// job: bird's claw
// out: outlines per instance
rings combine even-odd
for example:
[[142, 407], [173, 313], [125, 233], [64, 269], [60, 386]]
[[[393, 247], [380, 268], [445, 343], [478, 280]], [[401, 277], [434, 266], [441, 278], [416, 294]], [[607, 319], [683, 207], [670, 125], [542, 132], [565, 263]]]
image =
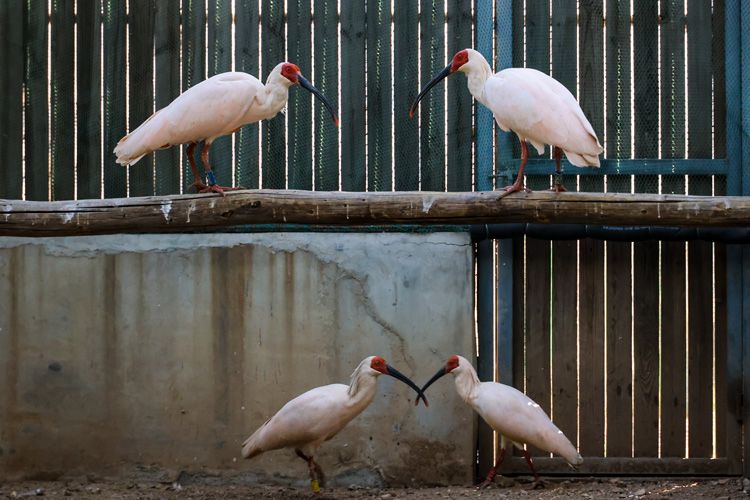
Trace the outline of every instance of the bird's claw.
[[478, 490], [481, 490], [486, 488], [490, 486], [493, 482], [494, 481], [488, 479], [486, 480], [476, 486], [477, 491]]
[[542, 479], [536, 478], [538, 479], [534, 479], [532, 483], [531, 482], [528, 489], [530, 490], [545, 489], [546, 485]]
[[533, 192], [528, 188], [522, 184], [515, 184], [507, 186], [501, 189], [506, 193], [502, 196], [506, 196], [513, 193], [522, 191], [528, 193]]
[[562, 175], [558, 174], [557, 173], [554, 177], [553, 184], [549, 191], [557, 192], [555, 193], [565, 192], [567, 191], [562, 182]]
[[194, 190], [198, 193], [203, 192], [203, 190], [207, 189], [208, 186], [199, 181], [195, 181], [190, 187], [196, 189]]
[[198, 193], [209, 193], [211, 192], [220, 194], [221, 196], [225, 196], [225, 191], [234, 191], [242, 189], [241, 187], [225, 187], [215, 184], [207, 186], [203, 185], [203, 187], [198, 189]]

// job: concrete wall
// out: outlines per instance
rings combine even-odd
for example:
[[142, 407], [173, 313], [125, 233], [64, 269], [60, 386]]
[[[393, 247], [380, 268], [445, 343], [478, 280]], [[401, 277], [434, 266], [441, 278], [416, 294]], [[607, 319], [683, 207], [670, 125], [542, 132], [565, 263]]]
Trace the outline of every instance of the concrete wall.
[[[376, 234], [123, 235], [99, 237], [0, 240], [0, 474], [7, 477], [122, 471], [141, 463], [171, 470], [240, 472], [252, 477], [293, 476], [298, 483], [306, 482], [306, 465], [290, 451], [273, 451], [249, 462], [239, 458], [240, 442], [288, 400], [313, 386], [347, 381], [352, 370], [365, 355], [379, 354], [421, 385], [451, 353], [472, 354], [473, 312], [471, 246], [467, 235], [446, 233], [425, 235]], [[376, 402], [322, 449], [318, 459], [329, 475], [347, 483], [460, 483], [471, 481], [475, 417], [456, 395], [449, 378], [430, 388], [431, 408], [413, 407], [414, 393], [391, 377], [380, 377]]]

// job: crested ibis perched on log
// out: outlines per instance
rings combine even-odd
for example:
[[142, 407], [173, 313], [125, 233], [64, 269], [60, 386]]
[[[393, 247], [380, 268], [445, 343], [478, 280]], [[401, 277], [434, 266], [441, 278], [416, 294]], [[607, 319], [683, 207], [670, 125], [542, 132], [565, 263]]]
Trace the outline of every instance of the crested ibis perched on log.
[[524, 394], [511, 386], [493, 382], [481, 382], [469, 360], [454, 354], [422, 388], [423, 393], [432, 384], [447, 373], [453, 375], [457, 392], [462, 399], [470, 406], [497, 432], [501, 434], [501, 445], [495, 465], [490, 470], [480, 487], [489, 485], [493, 480], [505, 456], [507, 441], [511, 442], [521, 450], [537, 482], [538, 476], [528, 451], [523, 448], [525, 443], [561, 456], [570, 464], [574, 466], [582, 463], [583, 459], [576, 449], [559, 428], [555, 426], [539, 405]]
[[545, 73], [529, 68], [508, 68], [495, 74], [481, 53], [468, 48], [456, 53], [450, 64], [422, 89], [410, 109], [410, 118], [415, 112], [419, 102], [430, 89], [447, 76], [459, 71], [466, 74], [469, 91], [474, 98], [490, 110], [501, 129], [515, 132], [521, 141], [522, 152], [521, 163], [515, 183], [504, 188], [508, 193], [523, 190], [523, 173], [528, 157], [527, 141], [531, 143], [540, 154], [544, 153], [545, 144], [552, 144], [557, 173], [553, 191], [564, 191], [560, 178], [560, 168], [561, 152], [565, 153], [570, 163], [578, 167], [600, 167], [598, 155], [604, 152], [592, 127], [575, 98], [565, 86]]
[[389, 375], [405, 383], [417, 392], [416, 404], [421, 398], [427, 406], [427, 400], [417, 385], [410, 379], [391, 366], [381, 356], [370, 356], [362, 360], [351, 376], [350, 384], [333, 384], [314, 388], [298, 396], [287, 403], [243, 442], [242, 457], [249, 459], [267, 451], [283, 448], [293, 448], [298, 456], [307, 462], [313, 491], [317, 493], [324, 484], [324, 476], [321, 468], [314, 460], [315, 453], [319, 446], [332, 438], [373, 401], [376, 391], [376, 378], [381, 375]]
[[[180, 144], [187, 144], [187, 155], [194, 178], [194, 185], [198, 192], [216, 192], [222, 194], [225, 190], [236, 189], [218, 186], [208, 159], [209, 150], [213, 141], [219, 137], [236, 132], [245, 125], [274, 117], [287, 104], [289, 87], [298, 84], [321, 99], [338, 127], [338, 119], [332, 106], [322, 93], [303, 77], [298, 66], [287, 61], [277, 65], [269, 74], [265, 84], [253, 76], [242, 72], [227, 72], [218, 74], [188, 89], [167, 106], [157, 111], [137, 128], [120, 140], [114, 150], [118, 164], [133, 165], [141, 158], [155, 150], [168, 148]], [[194, 148], [200, 141], [204, 143], [200, 156], [206, 172], [207, 184], [203, 183], [193, 157]]]

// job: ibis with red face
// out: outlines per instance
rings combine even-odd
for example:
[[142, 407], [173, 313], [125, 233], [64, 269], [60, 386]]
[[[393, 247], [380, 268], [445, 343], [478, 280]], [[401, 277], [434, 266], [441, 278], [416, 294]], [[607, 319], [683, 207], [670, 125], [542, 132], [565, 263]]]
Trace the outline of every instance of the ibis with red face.
[[[187, 155], [194, 178], [194, 186], [198, 192], [212, 192], [221, 193], [234, 188], [227, 188], [217, 185], [215, 175], [209, 163], [208, 157], [211, 144], [219, 137], [236, 132], [245, 125], [274, 117], [287, 104], [289, 87], [297, 84], [319, 97], [338, 127], [338, 119], [332, 106], [322, 93], [303, 77], [298, 66], [287, 61], [277, 65], [269, 74], [265, 84], [253, 76], [242, 72], [227, 72], [218, 74], [188, 89], [167, 106], [159, 110], [134, 130], [120, 140], [114, 150], [118, 164], [133, 165], [142, 157], [156, 150], [187, 143]], [[203, 146], [200, 155], [206, 174], [206, 183], [203, 182], [192, 155], [197, 144], [202, 142]]]
[[508, 440], [521, 450], [536, 480], [538, 476], [528, 451], [524, 449], [524, 444], [528, 444], [563, 457], [570, 465], [578, 465], [584, 462], [580, 454], [559, 428], [555, 426], [540, 406], [523, 393], [510, 386], [493, 382], [480, 382], [476, 372], [471, 363], [462, 356], [453, 355], [422, 388], [423, 392], [437, 380], [447, 374], [453, 375], [457, 392], [461, 398], [479, 414], [494, 430], [502, 435], [501, 444], [496, 463], [491, 469], [481, 486], [489, 485], [493, 480], [504, 458]]
[[333, 384], [314, 388], [289, 401], [259, 428], [243, 443], [242, 456], [249, 459], [267, 451], [285, 448], [293, 448], [298, 456], [307, 462], [313, 491], [318, 492], [320, 487], [324, 485], [324, 476], [321, 468], [314, 460], [315, 451], [326, 441], [330, 440], [354, 418], [367, 408], [375, 397], [377, 376], [389, 375], [405, 383], [417, 392], [416, 404], [421, 398], [427, 406], [427, 400], [417, 385], [410, 379], [391, 366], [381, 356], [369, 356], [362, 361], [351, 375], [350, 384]]
[[504, 188], [508, 193], [523, 190], [523, 174], [528, 158], [527, 141], [531, 143], [540, 154], [544, 153], [545, 144], [552, 144], [557, 174], [553, 190], [564, 191], [560, 178], [560, 168], [561, 153], [564, 152], [570, 163], [578, 167], [600, 167], [599, 156], [603, 151], [596, 134], [575, 98], [565, 86], [545, 73], [529, 68], [509, 68], [495, 74], [481, 53], [467, 48], [456, 53], [451, 63], [423, 88], [410, 109], [410, 118], [415, 113], [419, 102], [432, 87], [451, 74], [461, 72], [466, 75], [469, 90], [475, 99], [491, 110], [498, 125], [505, 131], [513, 131], [521, 141], [522, 155], [518, 176], [513, 184]]

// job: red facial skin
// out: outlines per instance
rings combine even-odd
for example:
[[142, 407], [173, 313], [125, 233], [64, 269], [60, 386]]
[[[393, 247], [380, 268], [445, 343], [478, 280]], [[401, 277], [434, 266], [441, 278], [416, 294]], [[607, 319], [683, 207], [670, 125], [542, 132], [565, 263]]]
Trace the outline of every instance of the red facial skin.
[[295, 84], [299, 82], [297, 76], [300, 72], [300, 70], [298, 66], [294, 64], [290, 63], [285, 63], [282, 67], [281, 72], [282, 76], [283, 76]]
[[383, 374], [388, 374], [388, 371], [386, 362], [383, 358], [379, 356], [375, 356], [371, 362], [371, 368]]
[[452, 61], [451, 68], [451, 73], [458, 71], [459, 68], [468, 62], [469, 56], [467, 50], [462, 50], [457, 52], [454, 57]]
[[459, 360], [457, 355], [452, 355], [448, 360], [445, 367], [445, 373], [449, 373], [453, 370], [459, 366]]

